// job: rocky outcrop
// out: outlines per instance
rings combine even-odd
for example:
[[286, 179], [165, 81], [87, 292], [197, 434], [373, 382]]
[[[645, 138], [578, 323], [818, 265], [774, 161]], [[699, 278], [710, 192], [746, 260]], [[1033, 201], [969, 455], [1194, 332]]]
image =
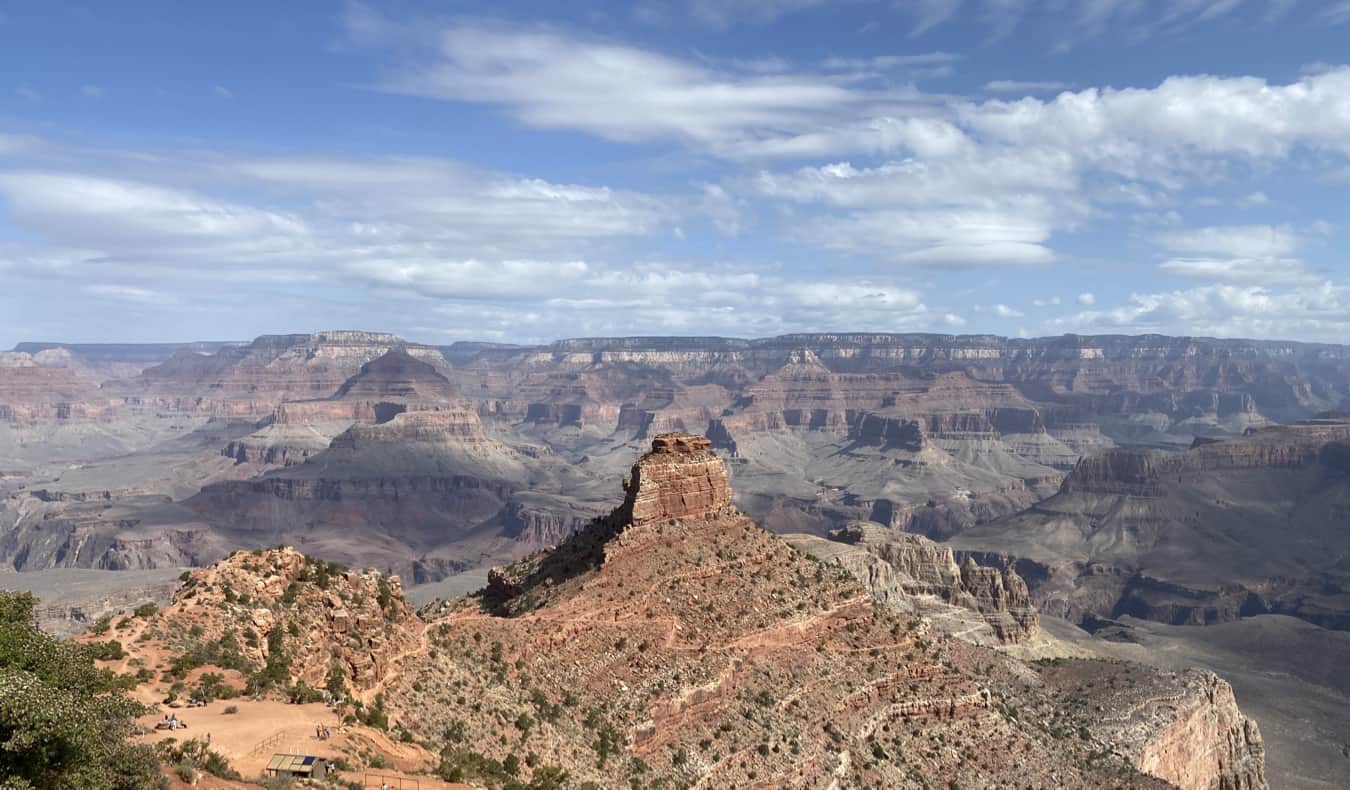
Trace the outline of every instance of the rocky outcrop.
[[[843, 566], [880, 602], [906, 610], [924, 613], [956, 624], [952, 631], [975, 643], [1014, 644], [1027, 641], [1039, 630], [1039, 616], [1023, 579], [1011, 568], [982, 567], [968, 557], [959, 567], [951, 549], [918, 535], [894, 532], [876, 524], [858, 522], [831, 533], [829, 541], [802, 535], [787, 536], [792, 545], [822, 560]], [[948, 609], [956, 606], [976, 616], [963, 618]]]
[[431, 364], [415, 357], [403, 348], [394, 348], [383, 355], [361, 366], [360, 370], [343, 384], [333, 396], [335, 400], [395, 401], [418, 403], [439, 403], [457, 399], [457, 388]]
[[451, 443], [461, 447], [485, 446], [491, 443], [476, 413], [470, 410], [453, 410], [400, 413], [387, 422], [376, 424], [356, 424], [332, 440], [331, 446], [333, 450], [355, 451], [370, 445], [403, 442]]
[[1003, 642], [1015, 642], [1025, 640], [1039, 624], [1039, 617], [1033, 604], [1025, 581], [1010, 567], [999, 569], [977, 565], [972, 558], [967, 557], [961, 568], [961, 587], [974, 601], [974, 608], [981, 613]]
[[[151, 616], [153, 622], [144, 642], [162, 655], [176, 655], [202, 643], [231, 636], [244, 661], [258, 668], [268, 663], [274, 649], [281, 649], [289, 676], [285, 685], [302, 682], [315, 689], [324, 688], [333, 669], [340, 671], [347, 687], [362, 696], [380, 687], [401, 659], [420, 645], [422, 625], [404, 598], [400, 579], [372, 569], [360, 572], [305, 556], [291, 548], [237, 552], [215, 564], [189, 572], [168, 606]], [[143, 646], [140, 642], [129, 646], [133, 655]]]
[[1238, 707], [1230, 684], [1212, 673], [1192, 671], [1183, 696], [1171, 701], [1170, 711], [1163, 709], [1164, 722], [1141, 747], [1135, 757], [1134, 764], [1141, 771], [1167, 780], [1182, 790], [1264, 790], [1268, 787], [1264, 770], [1264, 745], [1257, 723], [1243, 715]]
[[676, 433], [659, 435], [653, 440], [652, 450], [637, 461], [624, 482], [626, 497], [622, 510], [625, 519], [635, 525], [658, 521], [700, 520], [715, 517], [730, 508], [731, 492], [723, 463], [711, 449], [711, 441], [705, 437]]
[[111, 382], [104, 388], [112, 394], [165, 409], [204, 411], [212, 413], [239, 413], [239, 403], [254, 402], [254, 413], [266, 414], [284, 401], [331, 398], [344, 383], [359, 373], [362, 367], [395, 349], [430, 365], [444, 365], [444, 359], [435, 348], [410, 343], [392, 334], [354, 331], [329, 331], [305, 335], [262, 336], [247, 345], [224, 348], [211, 355], [187, 349], [178, 350], [171, 358], [126, 381]]
[[[936, 785], [1159, 788], [1173, 763], [1149, 757], [1170, 748], [1194, 757], [1198, 774], [1224, 761], [1254, 789], [1262, 759], [1250, 740], [1230, 747], [1220, 726], [1183, 738], [1167, 705], [1191, 699], [1182, 684], [1147, 669], [1091, 660], [1077, 677], [1040, 679], [1043, 667], [952, 638], [951, 611], [979, 621], [981, 614], [945, 603], [939, 595], [994, 605], [1026, 604], [1025, 585], [1000, 569], [958, 568], [950, 552], [921, 539], [878, 543], [875, 555], [866, 547], [868, 526], [844, 531], [843, 542], [800, 537], [837, 548], [825, 563], [794, 550], [729, 506], [709, 464], [721, 464], [700, 436], [662, 435], [634, 467], [624, 503], [552, 548], [490, 572], [487, 587], [467, 600], [439, 602], [424, 608], [435, 648], [422, 668], [407, 672], [389, 698], [403, 725], [416, 732], [496, 731], [504, 721], [534, 721], [534, 710], [549, 713], [531, 734], [532, 744], [579, 779], [625, 785], [640, 771], [643, 784], [668, 778], [689, 786], [902, 787], [921, 779]], [[489, 738], [462, 748], [457, 737], [449, 753], [475, 762], [479, 751], [496, 759], [510, 746]], [[889, 595], [889, 601], [924, 599], [924, 608], [875, 605]], [[1103, 713], [1125, 723], [1114, 729], [1091, 729]], [[588, 709], [552, 699], [578, 700], [584, 693]], [[1067, 728], [1065, 717], [1082, 715], [1084, 723]], [[1140, 773], [1133, 763], [1146, 764], [1156, 775]]]

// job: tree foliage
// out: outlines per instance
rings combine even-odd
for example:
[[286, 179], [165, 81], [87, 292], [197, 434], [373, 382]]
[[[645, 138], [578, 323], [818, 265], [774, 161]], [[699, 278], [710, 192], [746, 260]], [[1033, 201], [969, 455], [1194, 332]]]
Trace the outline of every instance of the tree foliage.
[[128, 742], [133, 718], [145, 711], [144, 707], [123, 695], [116, 674], [94, 666], [93, 657], [98, 650], [54, 639], [36, 629], [32, 616], [36, 600], [31, 594], [0, 591], [0, 788], [54, 788], [126, 790], [155, 787], [161, 782], [154, 749]]

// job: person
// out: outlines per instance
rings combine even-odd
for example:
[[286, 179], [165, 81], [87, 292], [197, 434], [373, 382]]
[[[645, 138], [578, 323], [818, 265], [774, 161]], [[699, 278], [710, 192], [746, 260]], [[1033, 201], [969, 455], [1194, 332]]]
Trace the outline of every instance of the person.
[[316, 739], [322, 739], [322, 731], [320, 725], [316, 724]]
[[211, 743], [211, 733], [208, 732], [206, 735], [205, 740], [207, 746], [209, 747]]
[[331, 738], [331, 733], [330, 728], [326, 725], [324, 725], [323, 730], [323, 738], [326, 740]]

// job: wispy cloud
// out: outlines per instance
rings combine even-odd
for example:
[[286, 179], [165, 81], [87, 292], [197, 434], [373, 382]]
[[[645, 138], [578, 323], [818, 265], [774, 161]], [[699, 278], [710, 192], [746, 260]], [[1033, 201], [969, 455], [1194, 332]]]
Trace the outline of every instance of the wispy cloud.
[[1072, 87], [1070, 83], [1055, 81], [1030, 81], [1008, 80], [995, 80], [985, 83], [984, 88], [985, 92], [1004, 93], [1040, 93], [1060, 91]]

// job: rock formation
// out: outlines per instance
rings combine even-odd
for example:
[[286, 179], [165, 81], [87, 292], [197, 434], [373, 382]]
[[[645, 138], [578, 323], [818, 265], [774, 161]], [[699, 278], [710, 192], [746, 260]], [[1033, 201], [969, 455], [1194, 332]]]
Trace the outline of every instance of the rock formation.
[[704, 437], [678, 433], [667, 433], [654, 438], [651, 451], [635, 464], [629, 477], [625, 479], [625, 517], [634, 525], [663, 520], [700, 520], [716, 517], [730, 506], [731, 494], [723, 462], [711, 451], [711, 441]]
[[855, 523], [831, 533], [829, 540], [802, 535], [785, 536], [790, 544], [826, 562], [844, 566], [880, 602], [933, 619], [943, 629], [979, 644], [1014, 644], [1028, 641], [1038, 630], [1040, 620], [1024, 582], [1013, 568], [980, 567], [969, 557], [959, 566], [951, 549], [919, 535], [896, 532], [875, 524]]
[[1337, 558], [1350, 548], [1345, 529], [1350, 483], [1345, 460], [1350, 443], [1350, 423], [1327, 419], [1250, 431], [1242, 437], [1198, 442], [1185, 452], [1119, 448], [1081, 460], [1057, 493], [1024, 512], [970, 529], [953, 538], [953, 546], [994, 564], [1019, 566], [1030, 581], [1032, 597], [1045, 611], [1079, 622], [1130, 615], [1172, 624], [1210, 624], [1263, 613], [1289, 614], [1329, 628], [1350, 629], [1350, 613], [1339, 590], [1350, 588], [1350, 575]]
[[231, 644], [245, 666], [257, 668], [282, 663], [287, 667], [284, 685], [302, 682], [315, 689], [325, 687], [334, 668], [340, 672], [346, 686], [359, 694], [379, 688], [401, 659], [420, 645], [421, 625], [402, 596], [400, 578], [373, 571], [358, 572], [306, 557], [291, 548], [236, 553], [217, 564], [189, 572], [170, 604], [152, 615], [145, 636], [129, 647], [133, 654], [143, 650], [170, 656], [201, 651], [204, 644]]
[[[1255, 727], [1211, 704], [1214, 721], [1238, 726], [1246, 741], [1233, 742], [1231, 728], [1197, 727], [1183, 734], [1179, 716], [1168, 716], [1150, 696], [1185, 683], [1138, 666], [1096, 661], [1075, 662], [1089, 673], [1130, 671], [1102, 690], [1103, 710], [1130, 726], [1061, 736], [1065, 708], [1088, 711], [1098, 692], [1057, 672], [1058, 664], [1026, 665], [1004, 654], [953, 639], [894, 608], [878, 605], [848, 572], [811, 558], [756, 526], [729, 504], [717, 458], [697, 436], [660, 435], [634, 468], [623, 504], [550, 549], [493, 571], [487, 588], [474, 598], [426, 606], [433, 650], [422, 663], [406, 667], [388, 697], [402, 727], [432, 737], [456, 775], [472, 782], [476, 766], [505, 758], [513, 746], [490, 738], [464, 739], [458, 733], [494, 732], [514, 720], [540, 765], [561, 767], [577, 780], [624, 784], [633, 779], [709, 787], [975, 786], [1160, 787], [1172, 776], [1190, 788], [1265, 787]], [[949, 552], [941, 563], [927, 542], [896, 548], [896, 565], [908, 568], [916, 586], [930, 592], [966, 583]], [[966, 574], [986, 602], [1010, 602], [1021, 591], [1010, 575], [973, 573]], [[1185, 777], [1174, 772], [1177, 762], [1153, 759], [1163, 753], [1194, 756]], [[1190, 706], [1193, 694], [1164, 699]]]
[[1241, 714], [1229, 683], [1206, 671], [1158, 672], [1127, 663], [1094, 660], [1058, 659], [1035, 665], [1043, 681], [1067, 702], [1063, 719], [1055, 725], [1080, 737], [1118, 749], [1138, 770], [1160, 778], [1182, 790], [1259, 790], [1269, 787], [1265, 775], [1265, 745], [1256, 722]]

